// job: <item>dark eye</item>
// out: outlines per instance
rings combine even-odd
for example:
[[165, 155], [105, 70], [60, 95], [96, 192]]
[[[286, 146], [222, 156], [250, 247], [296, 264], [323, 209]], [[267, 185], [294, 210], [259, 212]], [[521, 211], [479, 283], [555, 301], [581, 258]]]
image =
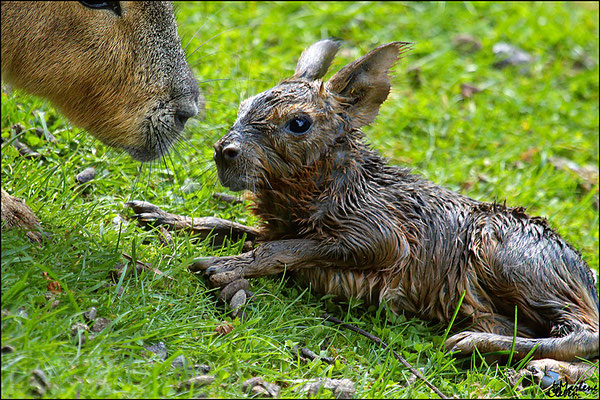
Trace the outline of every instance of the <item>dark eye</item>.
[[290, 132], [295, 135], [302, 135], [308, 132], [312, 126], [312, 122], [310, 118], [306, 116], [299, 116], [293, 118], [289, 121], [288, 121], [286, 125], [286, 129]]
[[121, 16], [121, 8], [119, 2], [119, 1], [98, 2], [94, 1], [80, 1], [80, 3], [89, 8], [96, 9], [107, 9], [113, 11], [117, 16]]

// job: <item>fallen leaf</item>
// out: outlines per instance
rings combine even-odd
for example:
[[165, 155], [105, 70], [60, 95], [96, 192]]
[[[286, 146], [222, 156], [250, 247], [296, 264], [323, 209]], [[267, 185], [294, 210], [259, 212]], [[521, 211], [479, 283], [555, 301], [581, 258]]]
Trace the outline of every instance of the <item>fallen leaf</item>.
[[254, 377], [245, 381], [242, 385], [242, 389], [245, 393], [250, 391], [253, 394], [258, 395], [269, 396], [274, 398], [278, 398], [280, 393], [280, 388], [278, 385], [266, 382], [263, 378], [259, 377]]
[[454, 36], [452, 40], [453, 45], [460, 51], [469, 53], [474, 52], [481, 50], [482, 46], [481, 42], [475, 37], [468, 34], [459, 34]]
[[61, 285], [56, 281], [52, 280], [49, 276], [47, 272], [42, 272], [43, 275], [46, 280], [50, 281], [47, 285], [47, 289], [49, 292], [57, 294], [57, 293], [61, 293], [62, 291]]
[[97, 310], [95, 307], [91, 307], [90, 309], [83, 314], [85, 320], [89, 322], [93, 322], [96, 319], [97, 315]]
[[465, 98], [469, 98], [473, 97], [473, 94], [481, 92], [482, 90], [472, 85], [463, 83], [462, 85], [461, 83], [461, 95]]
[[185, 390], [189, 390], [192, 386], [197, 387], [207, 385], [211, 383], [215, 380], [214, 376], [208, 375], [199, 375], [177, 384], [175, 388], [179, 391]]
[[526, 162], [531, 162], [531, 161], [533, 157], [534, 156], [539, 153], [540, 149], [536, 147], [531, 147], [528, 149], [520, 155], [520, 160]]
[[598, 185], [599, 174], [598, 167], [591, 165], [581, 166], [574, 162], [568, 159], [561, 157], [549, 157], [550, 163], [556, 168], [575, 173], [583, 181], [582, 183], [586, 191], [590, 191], [594, 185]]
[[497, 43], [493, 46], [492, 50], [494, 54], [499, 60], [493, 64], [494, 67], [500, 69], [510, 65], [519, 65], [528, 64], [532, 62], [533, 58], [530, 54], [519, 48], [513, 45], [506, 43]]
[[97, 317], [94, 324], [91, 328], [91, 331], [96, 333], [100, 332], [108, 326], [111, 322], [111, 321], [107, 319], [102, 317]]
[[6, 354], [11, 353], [16, 351], [15, 347], [11, 345], [2, 345], [1, 350], [1, 354]]
[[95, 178], [96, 174], [96, 170], [92, 167], [88, 167], [78, 174], [75, 178], [75, 182], [79, 184], [87, 183], [88, 182]]
[[156, 344], [148, 345], [144, 346], [145, 349], [157, 355], [159, 359], [163, 360], [163, 361], [167, 359], [168, 357], [168, 352], [165, 343], [161, 341]]
[[234, 330], [234, 328], [233, 324], [223, 321], [222, 323], [215, 328], [216, 333], [222, 336], [228, 334]]
[[86, 336], [84, 332], [89, 331], [89, 326], [86, 324], [80, 323], [78, 322], [71, 326], [70, 333], [75, 345], [81, 345], [85, 344], [86, 340]]
[[306, 392], [311, 396], [317, 395], [321, 387], [325, 389], [331, 390], [334, 392], [334, 396], [339, 399], [349, 399], [353, 397], [356, 391], [354, 382], [349, 379], [343, 379], [317, 378], [315, 379], [307, 379], [294, 380], [290, 383], [297, 384], [302, 384], [302, 386], [297, 387], [294, 391], [301, 391]]
[[31, 376], [29, 382], [31, 391], [35, 394], [39, 396], [44, 396], [49, 388], [50, 383], [44, 372], [40, 369], [32, 370]]

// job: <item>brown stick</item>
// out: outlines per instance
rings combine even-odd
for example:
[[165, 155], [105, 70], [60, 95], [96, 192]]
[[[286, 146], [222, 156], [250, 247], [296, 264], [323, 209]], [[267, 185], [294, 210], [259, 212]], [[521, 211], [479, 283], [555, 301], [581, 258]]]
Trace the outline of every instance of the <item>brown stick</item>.
[[33, 150], [23, 143], [18, 140], [19, 139], [14, 139], [13, 143], [11, 144], [18, 150], [21, 155], [22, 156], [26, 158], [37, 158], [41, 157], [41, 154]]
[[424, 381], [424, 383], [428, 386], [442, 399], [449, 399], [439, 389], [430, 382], [404, 358], [398, 354], [379, 338], [361, 329], [350, 324], [348, 324], [326, 313], [325, 313], [320, 317], [327, 321], [332, 322], [352, 331], [360, 334], [368, 338], [386, 349], [391, 351], [398, 361], [399, 361], [410, 370], [410, 372], [418, 378]]
[[[136, 260], [136, 268], [139, 268], [139, 270], [144, 269], [154, 272], [155, 274], [162, 275], [168, 279], [175, 281], [177, 281], [176, 279], [171, 277], [172, 276], [167, 275], [158, 269], [148, 264], [138, 260]], [[122, 252], [122, 256], [128, 260], [128, 261], [132, 262], [133, 260], [132, 256], [124, 252]]]
[[303, 356], [311, 361], [316, 360], [314, 359], [319, 359], [328, 364], [334, 364], [334, 359], [330, 357], [323, 357], [318, 355], [311, 350], [305, 347], [301, 348], [297, 345], [291, 350], [295, 353], [299, 353]]

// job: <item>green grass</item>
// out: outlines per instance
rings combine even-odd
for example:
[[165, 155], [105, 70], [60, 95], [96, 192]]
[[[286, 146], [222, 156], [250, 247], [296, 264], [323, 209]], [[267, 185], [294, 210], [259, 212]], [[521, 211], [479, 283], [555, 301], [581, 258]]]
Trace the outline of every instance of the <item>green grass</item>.
[[[356, 382], [356, 397], [427, 398], [433, 393], [421, 382], [406, 386], [410, 373], [390, 355], [363, 337], [322, 322], [319, 318], [324, 310], [377, 335], [419, 369], [445, 394], [461, 397], [545, 397], [535, 385], [517, 393], [508, 383], [505, 365], [488, 365], [476, 356], [465, 364], [438, 352], [445, 327], [386, 313], [383, 308], [367, 307], [356, 301], [336, 302], [309, 291], [282, 276], [251, 280], [256, 297], [247, 307], [248, 321], [233, 320], [235, 330], [221, 337], [214, 330], [223, 321], [232, 321], [204, 282], [191, 276], [186, 269], [193, 257], [239, 253], [242, 243], [231, 243], [217, 250], [184, 234], [173, 236], [173, 245], [161, 245], [156, 231], [146, 231], [132, 223], [115, 228], [111, 222], [116, 215], [128, 213], [123, 203], [131, 199], [148, 200], [174, 213], [225, 218], [252, 225], [258, 222], [243, 205], [227, 205], [211, 198], [213, 191], [221, 191], [212, 161], [212, 145], [233, 123], [239, 102], [291, 75], [301, 51], [312, 42], [333, 36], [346, 41], [329, 74], [380, 44], [396, 40], [416, 42], [414, 50], [394, 68], [394, 88], [375, 123], [364, 130], [372, 144], [395, 164], [406, 165], [433, 181], [482, 201], [496, 200], [527, 207], [530, 214], [543, 216], [575, 247], [594, 270], [598, 271], [598, 179], [587, 185], [577, 174], [553, 167], [551, 157], [565, 157], [581, 166], [598, 164], [598, 45], [599, 29], [597, 4], [535, 3], [252, 3], [184, 3], [178, 9], [179, 32], [184, 46], [200, 28], [186, 51], [207, 103], [205, 120], [191, 120], [186, 131], [189, 140], [163, 161], [142, 166], [74, 128], [47, 103], [19, 92], [2, 96], [2, 187], [14, 196], [25, 199], [53, 237], [43, 248], [32, 244], [16, 231], [2, 231], [2, 310], [2, 345], [13, 345], [17, 351], [2, 356], [2, 398], [30, 397], [30, 371], [41, 368], [51, 381], [46, 397], [192, 397], [202, 393], [215, 397], [243, 397], [241, 382], [255, 375], [283, 385], [281, 397], [304, 397], [283, 382], [293, 379], [321, 377], [348, 378]], [[170, 361], [182, 353], [197, 364], [208, 363], [216, 380], [205, 387], [179, 393], [173, 387], [180, 380]], [[121, 296], [116, 286], [105, 287], [108, 271], [122, 261], [121, 252], [131, 254], [175, 278], [176, 282], [146, 272], [123, 279]], [[113, 324], [83, 347], [72, 344], [69, 329], [92, 306]], [[494, 68], [493, 44], [503, 41], [515, 44], [536, 57], [524, 74], [520, 67]], [[42, 160], [23, 159], [8, 142], [11, 124], [21, 123], [27, 128], [21, 140], [45, 156]], [[337, 359], [333, 366], [317, 360], [306, 364], [290, 353], [295, 344]], [[482, 42], [482, 49], [472, 54], [459, 51], [451, 41], [459, 32], [474, 35]], [[51, 308], [43, 271], [61, 283], [64, 293], [57, 308]], [[167, 345], [169, 358], [164, 362], [150, 357], [142, 346], [161, 341]], [[97, 169], [97, 178], [81, 187], [74, 184], [74, 176], [89, 165]], [[461, 100], [460, 84], [469, 83], [485, 90], [470, 99]], [[45, 125], [58, 138], [55, 144], [38, 139], [32, 131]], [[180, 188], [190, 182], [199, 184], [196, 191], [185, 194]], [[419, 66], [419, 87], [407, 70]], [[583, 53], [592, 61], [587, 67], [577, 67]], [[18, 317], [17, 308], [24, 307], [29, 318]], [[598, 386], [598, 377], [588, 383]]]

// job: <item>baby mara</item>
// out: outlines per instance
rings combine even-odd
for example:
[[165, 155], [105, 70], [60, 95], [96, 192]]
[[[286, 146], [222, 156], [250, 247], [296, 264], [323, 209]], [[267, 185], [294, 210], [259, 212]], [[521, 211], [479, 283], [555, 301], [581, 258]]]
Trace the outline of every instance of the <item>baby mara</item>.
[[262, 243], [255, 250], [240, 255], [200, 260], [190, 267], [192, 271], [204, 271], [215, 285], [223, 286], [239, 277], [254, 277], [292, 271], [317, 290], [344, 298], [355, 297], [376, 303], [385, 301], [393, 311], [410, 313], [424, 319], [448, 324], [464, 292], [457, 319], [470, 321], [456, 328], [469, 329], [449, 337], [446, 348], [470, 355], [476, 347], [481, 353], [511, 351], [516, 305], [518, 320], [514, 357], [522, 358], [532, 351], [535, 360], [529, 364], [529, 372], [541, 380], [547, 368], [559, 373], [570, 382], [592, 374], [594, 367], [577, 360], [598, 357], [598, 296], [592, 273], [577, 251], [556, 234], [542, 218], [527, 216], [522, 208], [510, 208], [500, 204], [480, 202], [435, 185], [405, 169], [390, 165], [364, 142], [360, 128], [373, 122], [390, 89], [388, 70], [408, 47], [408, 43], [396, 42], [383, 45], [341, 69], [327, 82], [321, 81], [338, 49], [336, 41], [319, 41], [303, 52], [293, 77], [241, 103], [236, 122], [227, 134], [216, 143], [214, 157], [222, 184], [233, 190], [251, 190], [255, 196], [254, 212], [262, 219]]

